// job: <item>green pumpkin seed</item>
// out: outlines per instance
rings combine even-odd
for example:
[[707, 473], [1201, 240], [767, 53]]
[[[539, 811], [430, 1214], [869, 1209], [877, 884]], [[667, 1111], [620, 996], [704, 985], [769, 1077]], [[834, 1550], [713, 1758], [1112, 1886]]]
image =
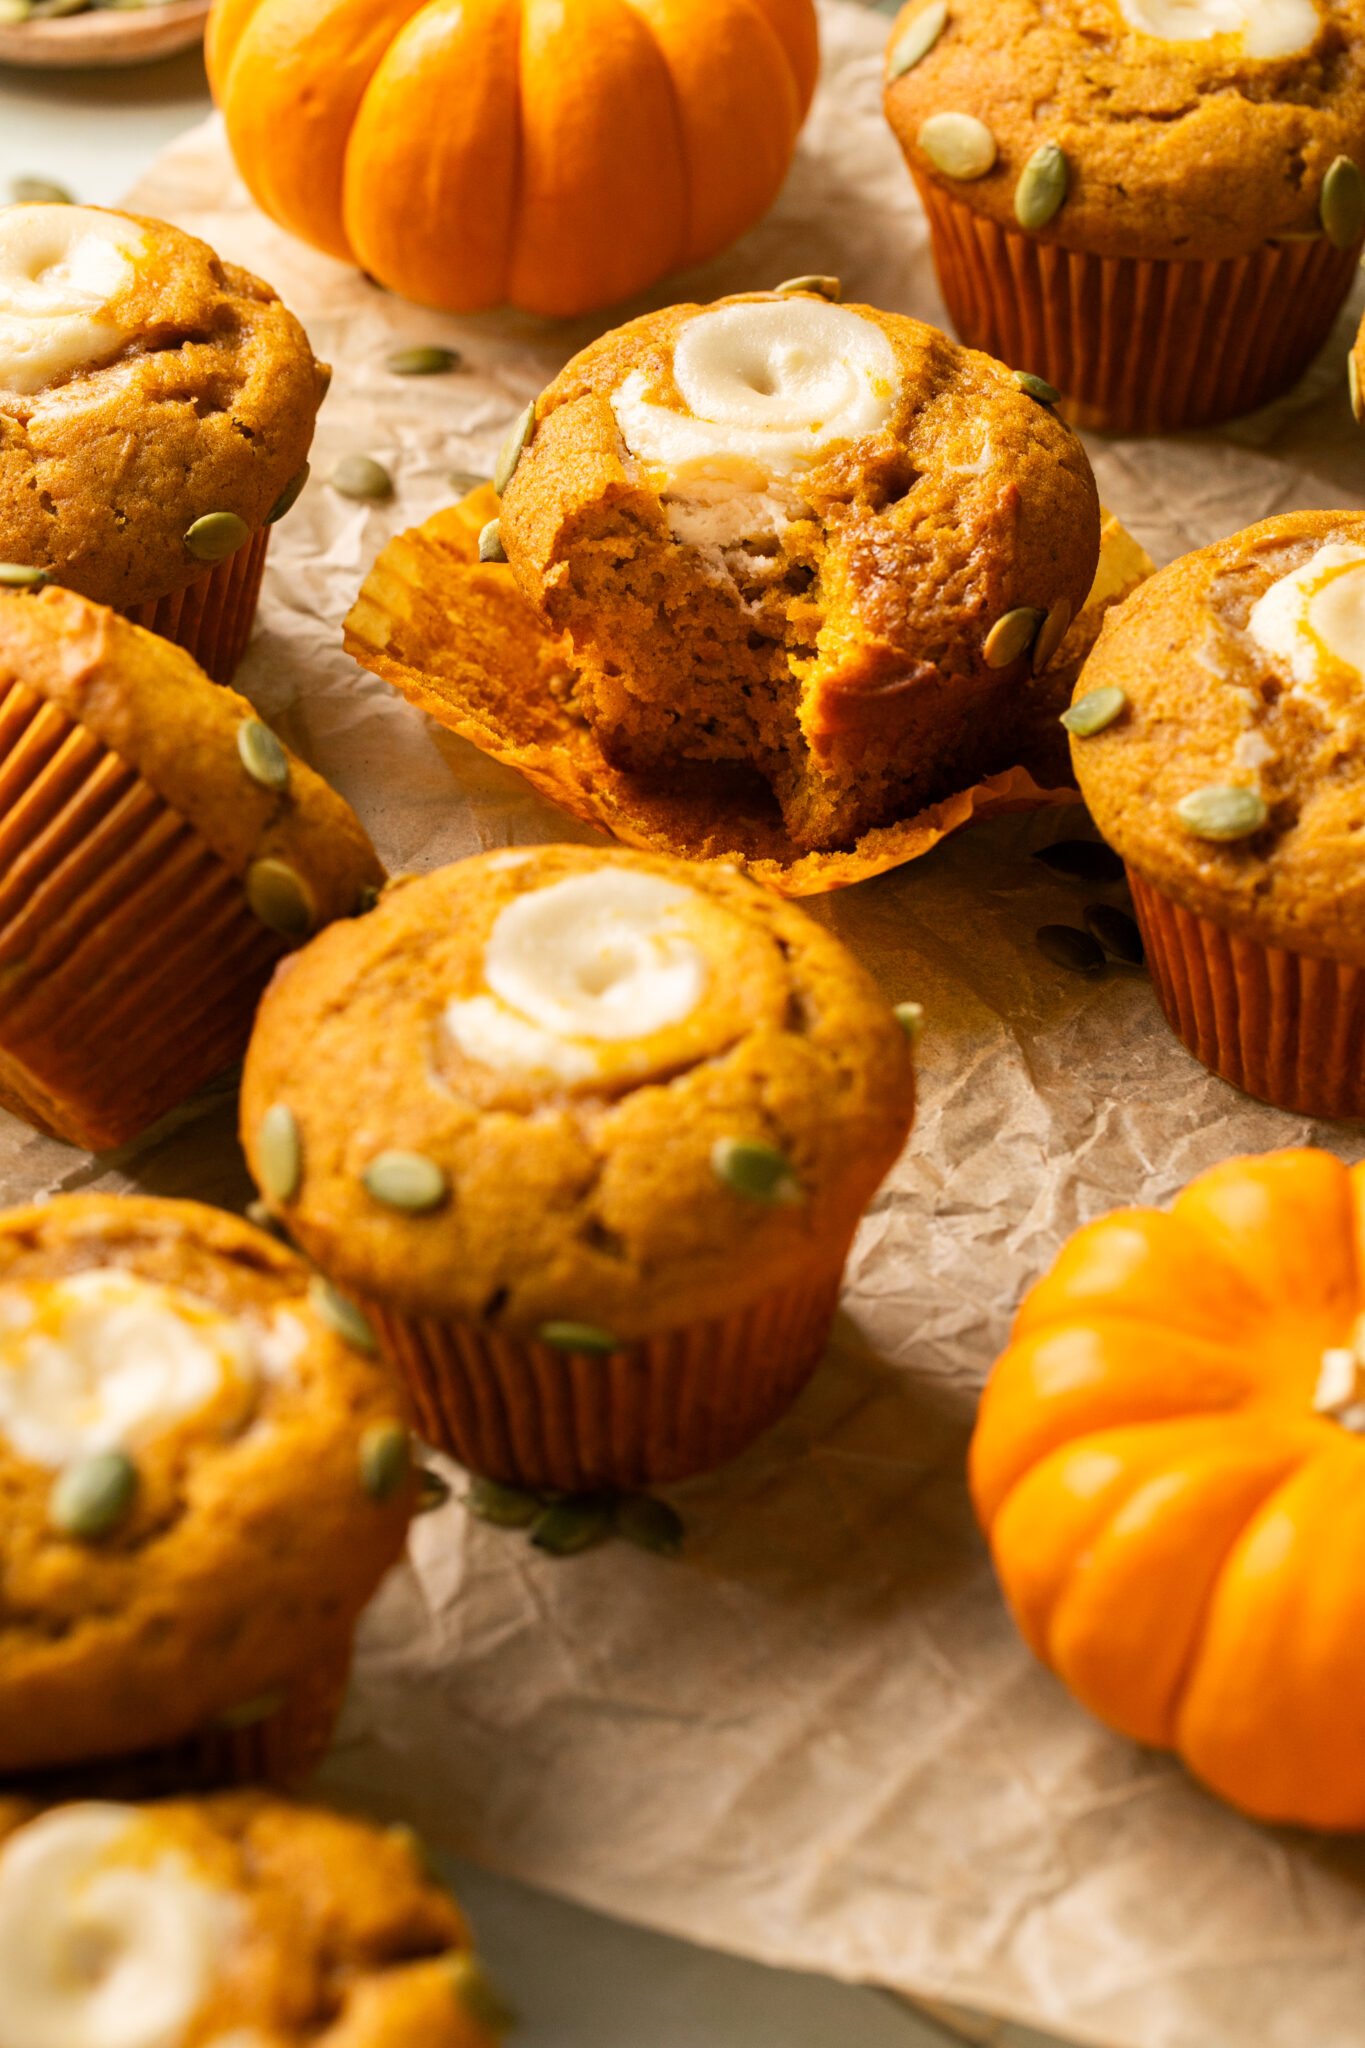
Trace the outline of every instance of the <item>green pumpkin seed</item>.
[[1018, 607], [1000, 618], [986, 638], [983, 651], [986, 663], [993, 669], [1004, 669], [1023, 657], [1034, 644], [1047, 616], [1044, 612], [1032, 607]]
[[1060, 404], [1061, 393], [1045, 379], [1030, 372], [1016, 372], [1015, 381], [1019, 389], [1039, 403], [1050, 408]]
[[986, 176], [995, 166], [998, 156], [997, 143], [991, 130], [975, 116], [957, 111], [949, 111], [932, 116], [921, 126], [918, 137], [919, 147], [937, 169], [957, 181], [970, 182]]
[[1037, 231], [1046, 226], [1060, 210], [1068, 195], [1070, 171], [1066, 153], [1053, 141], [1041, 145], [1028, 160], [1016, 186], [1014, 206], [1016, 219], [1026, 231]]
[[33, 590], [43, 587], [48, 579], [47, 570], [17, 563], [0, 562], [0, 587]]
[[614, 1522], [613, 1507], [609, 1502], [585, 1497], [560, 1500], [542, 1508], [531, 1526], [531, 1541], [538, 1548], [556, 1557], [576, 1556], [606, 1541], [612, 1534]]
[[1094, 736], [1109, 728], [1121, 717], [1127, 706], [1126, 692], [1116, 686], [1105, 686], [1088, 692], [1074, 702], [1061, 716], [1060, 722], [1076, 737], [1085, 738]]
[[407, 1480], [412, 1468], [411, 1444], [408, 1431], [396, 1421], [374, 1425], [366, 1430], [361, 1439], [359, 1449], [359, 1470], [362, 1489], [368, 1497], [378, 1503], [387, 1502], [395, 1496]]
[[273, 857], [265, 857], [253, 863], [245, 876], [245, 891], [248, 904], [254, 915], [270, 929], [289, 939], [302, 939], [312, 932], [316, 923], [316, 908], [308, 887], [296, 871], [286, 863]]
[[120, 1451], [110, 1451], [79, 1459], [66, 1467], [54, 1482], [48, 1501], [48, 1520], [58, 1532], [81, 1541], [93, 1541], [105, 1536], [126, 1519], [134, 1503], [139, 1483], [137, 1470], [130, 1458]]
[[802, 1188], [786, 1156], [777, 1148], [759, 1141], [724, 1139], [714, 1145], [711, 1156], [713, 1171], [720, 1181], [743, 1198], [770, 1205], [791, 1206], [803, 1201]]
[[1070, 600], [1063, 598], [1056, 603], [1047, 614], [1033, 649], [1033, 674], [1040, 675], [1047, 669], [1060, 651], [1072, 624], [1074, 613]]
[[948, 0], [931, 0], [929, 4], [913, 18], [891, 48], [888, 59], [888, 82], [893, 83], [918, 65], [936, 45], [948, 22]]
[[298, 501], [311, 475], [311, 465], [306, 463], [285, 488], [267, 516], [266, 525], [271, 526], [282, 520]]
[[419, 345], [393, 351], [385, 359], [385, 368], [392, 374], [403, 376], [422, 376], [446, 373], [458, 369], [463, 359], [457, 350], [437, 345]]
[[354, 915], [358, 917], [368, 915], [378, 906], [383, 890], [374, 884], [366, 884], [362, 888], [357, 899]]
[[379, 1155], [367, 1165], [362, 1175], [363, 1183], [371, 1196], [385, 1206], [410, 1214], [425, 1214], [441, 1206], [447, 1198], [449, 1185], [446, 1173], [436, 1162], [422, 1154], [391, 1149]]
[[477, 1957], [467, 1951], [451, 1954], [447, 1966], [452, 1987], [459, 2002], [475, 2023], [498, 2038], [517, 2025], [517, 2016], [488, 1977]]
[[472, 1481], [466, 1499], [470, 1513], [478, 1519], [496, 1527], [507, 1529], [529, 1528], [547, 1505], [538, 1494], [483, 1477], [475, 1477]]
[[276, 1202], [287, 1203], [294, 1199], [301, 1184], [303, 1167], [302, 1140], [294, 1113], [285, 1103], [275, 1103], [264, 1113], [257, 1130], [257, 1178], [267, 1197]]
[[1250, 836], [1263, 828], [1269, 818], [1268, 806], [1259, 792], [1245, 787], [1212, 785], [1191, 793], [1176, 805], [1176, 815], [1193, 836], [1213, 842], [1234, 842]]
[[539, 1340], [550, 1348], [558, 1351], [609, 1354], [622, 1348], [614, 1336], [598, 1327], [569, 1321], [551, 1321], [541, 1326], [538, 1332]]
[[478, 543], [478, 558], [481, 563], [505, 563], [508, 559], [502, 539], [499, 520], [495, 518], [487, 523], [480, 533]]
[[1362, 387], [1359, 359], [1353, 350], [1348, 359], [1348, 385], [1353, 414], [1358, 422], [1365, 423], [1365, 391]]
[[896, 1005], [894, 1013], [908, 1039], [913, 1043], [921, 1037], [925, 1022], [924, 1006], [918, 1002], [909, 1001]]
[[315, 1312], [334, 1332], [356, 1349], [370, 1355], [377, 1353], [378, 1345], [369, 1321], [358, 1307], [343, 1295], [322, 1274], [313, 1274], [309, 1284], [309, 1300]]
[[242, 765], [252, 780], [264, 788], [281, 793], [288, 788], [290, 779], [290, 763], [286, 751], [273, 731], [257, 718], [247, 718], [238, 726], [237, 745]]
[[1105, 954], [1097, 940], [1087, 932], [1066, 925], [1052, 924], [1041, 927], [1035, 935], [1040, 952], [1054, 965], [1092, 979], [1099, 978], [1106, 970]]
[[517, 418], [502, 444], [493, 475], [493, 488], [500, 498], [510, 485], [525, 451], [532, 441], [537, 424], [536, 401], [531, 401]]
[[1053, 872], [1067, 877], [1094, 882], [1122, 881], [1125, 871], [1123, 861], [1104, 842], [1096, 840], [1063, 840], [1038, 850], [1033, 857]]
[[258, 1199], [249, 1202], [244, 1213], [247, 1221], [257, 1229], [270, 1236], [280, 1243], [293, 1248], [293, 1239], [286, 1226], [264, 1201]]
[[394, 485], [389, 471], [377, 461], [365, 454], [352, 454], [340, 459], [331, 471], [328, 481], [332, 489], [342, 496], [358, 501], [383, 502], [394, 496]]
[[826, 275], [808, 274], [786, 280], [774, 287], [774, 295], [807, 295], [820, 297], [831, 303], [842, 304], [843, 288], [840, 278]]
[[184, 536], [185, 549], [196, 559], [208, 563], [217, 563], [227, 559], [241, 548], [250, 537], [250, 530], [245, 521], [232, 512], [217, 511], [204, 514], [192, 524]]
[[[13, 203], [70, 205], [74, 203], [73, 195], [63, 184], [40, 176], [20, 175], [10, 181], [10, 193]], [[18, 12], [0, 12], [0, 20], [13, 21], [25, 19], [29, 11], [27, 0], [23, 0]]]
[[1365, 177], [1349, 157], [1343, 155], [1336, 158], [1326, 173], [1320, 197], [1320, 217], [1329, 240], [1339, 251], [1348, 251], [1356, 247], [1365, 233]]
[[650, 1553], [674, 1559], [681, 1554], [685, 1541], [685, 1529], [681, 1517], [666, 1503], [648, 1495], [628, 1495], [617, 1501], [614, 1513], [615, 1531], [622, 1539]]
[[287, 1703], [284, 1691], [277, 1690], [254, 1697], [238, 1706], [223, 1711], [216, 1716], [216, 1725], [230, 1732], [238, 1732], [257, 1726], [279, 1714]]
[[1108, 954], [1128, 965], [1141, 966], [1145, 960], [1145, 952], [1138, 923], [1129, 913], [1117, 907], [1104, 904], [1091, 904], [1084, 909], [1083, 916], [1087, 929]]
[[435, 1512], [445, 1505], [451, 1496], [451, 1488], [443, 1476], [431, 1467], [418, 1465], [418, 1490], [414, 1513], [419, 1517]]

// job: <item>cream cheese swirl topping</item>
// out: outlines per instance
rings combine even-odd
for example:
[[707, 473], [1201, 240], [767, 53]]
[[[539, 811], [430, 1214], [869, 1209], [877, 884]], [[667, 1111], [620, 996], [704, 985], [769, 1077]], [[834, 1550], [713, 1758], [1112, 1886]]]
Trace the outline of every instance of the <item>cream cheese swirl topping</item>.
[[1321, 701], [1334, 676], [1339, 687], [1358, 688], [1365, 668], [1365, 548], [1353, 544], [1332, 542], [1319, 547], [1306, 563], [1272, 584], [1250, 612], [1247, 631], [1258, 647], [1286, 676], [1301, 695]]
[[516, 897], [497, 917], [484, 952], [484, 976], [490, 994], [452, 1002], [445, 1011], [445, 1029], [465, 1057], [496, 1070], [551, 1077], [570, 1083], [590, 1080], [601, 1068], [603, 1047], [642, 1039], [687, 1020], [703, 998], [708, 979], [707, 958], [685, 931], [685, 917], [697, 900], [692, 890], [646, 872], [607, 866]]
[[120, 1847], [143, 1820], [137, 1808], [112, 1804], [86, 1803], [56, 1809], [21, 1827], [0, 1849], [0, 2048], [180, 2048], [213, 1988], [224, 1952], [240, 1925], [240, 1902], [200, 1882], [182, 1857], [169, 1853], [152, 1863], [118, 1861]]
[[1239, 39], [1240, 54], [1253, 59], [1277, 59], [1302, 53], [1312, 46], [1323, 23], [1315, 0], [1118, 0], [1119, 10], [1128, 26], [1152, 37], [1172, 43], [1197, 43], [1228, 35]]
[[108, 361], [128, 340], [128, 332], [109, 314], [110, 303], [131, 284], [146, 238], [136, 222], [80, 206], [37, 204], [0, 209], [0, 388], [29, 396], [75, 370]]
[[196, 1296], [113, 1267], [86, 1270], [55, 1280], [0, 1285], [0, 1435], [21, 1458], [57, 1470], [79, 1456], [138, 1448], [228, 1392], [238, 1392], [246, 1404], [262, 1377], [283, 1373], [307, 1338], [298, 1320], [283, 1314], [259, 1330], [223, 1314]]

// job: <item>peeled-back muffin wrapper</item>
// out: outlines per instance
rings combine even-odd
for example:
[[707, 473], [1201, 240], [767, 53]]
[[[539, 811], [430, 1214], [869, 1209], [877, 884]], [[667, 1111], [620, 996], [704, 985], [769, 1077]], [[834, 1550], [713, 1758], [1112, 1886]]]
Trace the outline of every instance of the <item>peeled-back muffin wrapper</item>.
[[625, 844], [689, 858], [731, 860], [777, 893], [798, 898], [830, 893], [915, 860], [975, 819], [1076, 800], [1058, 721], [1107, 610], [1153, 571], [1152, 561], [1112, 515], [1104, 515], [1099, 568], [1090, 596], [1049, 669], [1033, 681], [1029, 756], [911, 816], [867, 832], [847, 851], [805, 853], [790, 842], [773, 808], [761, 816], [706, 787], [665, 789], [614, 766], [568, 700], [573, 664], [567, 642], [549, 629], [519, 590], [509, 566], [478, 561], [478, 535], [499, 509], [492, 486], [482, 486], [420, 527], [397, 536], [379, 555], [346, 622], [346, 647], [353, 656], [442, 724], [521, 775], [544, 796]]

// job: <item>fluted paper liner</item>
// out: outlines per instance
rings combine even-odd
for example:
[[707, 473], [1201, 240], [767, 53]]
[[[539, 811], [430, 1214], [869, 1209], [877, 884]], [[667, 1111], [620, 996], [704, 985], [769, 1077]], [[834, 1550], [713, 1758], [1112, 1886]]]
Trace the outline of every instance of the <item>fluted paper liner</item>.
[[176, 592], [126, 609], [129, 620], [183, 647], [215, 683], [230, 684], [246, 652], [257, 611], [264, 567], [272, 529], [268, 525], [259, 529], [239, 550]]

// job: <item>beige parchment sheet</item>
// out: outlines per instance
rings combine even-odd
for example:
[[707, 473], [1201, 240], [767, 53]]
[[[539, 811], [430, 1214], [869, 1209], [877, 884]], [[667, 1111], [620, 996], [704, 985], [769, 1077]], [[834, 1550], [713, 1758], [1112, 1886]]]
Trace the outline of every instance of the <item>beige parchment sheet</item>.
[[[396, 1573], [371, 1616], [330, 1788], [408, 1815], [443, 1845], [587, 1904], [721, 1947], [970, 2004], [1115, 2048], [1355, 2048], [1365, 2039], [1365, 1861], [1357, 1847], [1273, 1835], [1223, 1812], [1171, 1765], [1105, 1735], [1027, 1658], [1004, 1614], [966, 1506], [961, 1469], [975, 1398], [1020, 1293], [1075, 1225], [1119, 1202], [1166, 1199], [1190, 1176], [1226, 1155], [1312, 1139], [1359, 1158], [1360, 1130], [1316, 1127], [1251, 1104], [1195, 1066], [1166, 1031], [1145, 978], [1117, 973], [1096, 986], [1051, 968], [1032, 944], [1040, 922], [1073, 921], [1098, 892], [1054, 879], [1027, 854], [1070, 825], [1055, 811], [984, 825], [910, 867], [813, 905], [900, 997], [926, 1004], [922, 1110], [913, 1143], [861, 1230], [832, 1357], [788, 1421], [737, 1466], [676, 1493], [691, 1536], [684, 1561], [669, 1565], [617, 1545], [565, 1564], [468, 1520], [457, 1499], [416, 1527], [411, 1566]], [[381, 542], [451, 499], [450, 471], [487, 472], [509, 419], [592, 330], [499, 315], [455, 322], [421, 313], [291, 242], [251, 210], [212, 122], [165, 156], [131, 203], [181, 222], [276, 283], [338, 369], [313, 458], [320, 478], [344, 452], [368, 451], [395, 472], [395, 503], [358, 508], [315, 481], [275, 538], [259, 634], [241, 681], [266, 716], [352, 799], [392, 867], [423, 867], [505, 841], [592, 837], [390, 694], [340, 652], [340, 622]], [[823, 0], [827, 76], [779, 209], [726, 258], [655, 295], [711, 297], [809, 271], [840, 273], [851, 296], [941, 320], [921, 219], [879, 106], [884, 17]], [[1274, 511], [1365, 502], [1365, 449], [1344, 397], [1345, 322], [1327, 361], [1294, 400], [1227, 435], [1092, 444], [1103, 497], [1160, 561]], [[0, 1194], [128, 1186], [237, 1204], [247, 1198], [227, 1086], [130, 1154], [93, 1162], [0, 1118]], [[456, 342], [469, 365], [459, 376], [401, 380], [381, 367], [387, 349], [412, 340]]]

